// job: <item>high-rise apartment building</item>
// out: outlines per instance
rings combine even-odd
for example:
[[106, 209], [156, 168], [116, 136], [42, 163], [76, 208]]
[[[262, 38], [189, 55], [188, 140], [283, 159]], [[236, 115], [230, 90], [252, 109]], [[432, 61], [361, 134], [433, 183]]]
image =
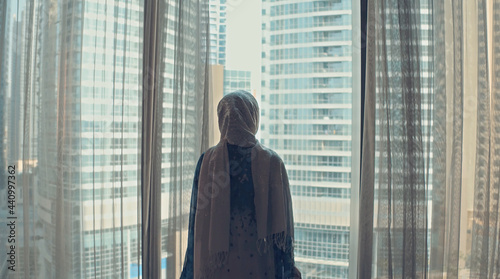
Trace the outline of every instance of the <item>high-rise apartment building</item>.
[[142, 4], [138, 1], [80, 1], [62, 2], [47, 0], [41, 3], [43, 12], [41, 22], [43, 30], [39, 36], [40, 93], [38, 169], [39, 181], [36, 194], [37, 220], [43, 228], [42, 243], [38, 258], [39, 270], [44, 278], [107, 278], [120, 271], [128, 279], [131, 264], [137, 261], [138, 221], [138, 152], [139, 140], [141, 75], [142, 67]]
[[295, 228], [295, 260], [304, 278], [347, 278], [349, 266], [350, 214], [353, 116], [353, 36], [352, 31], [353, 13], [350, 0], [318, 1], [263, 1], [262, 17], [263, 41], [262, 53], [261, 142], [278, 152], [286, 164], [294, 206]]
[[222, 65], [226, 65], [226, 17], [227, 19], [226, 11], [227, 5], [225, 0], [209, 0], [209, 10], [210, 45], [210, 56], [209, 63], [213, 65], [217, 64]]

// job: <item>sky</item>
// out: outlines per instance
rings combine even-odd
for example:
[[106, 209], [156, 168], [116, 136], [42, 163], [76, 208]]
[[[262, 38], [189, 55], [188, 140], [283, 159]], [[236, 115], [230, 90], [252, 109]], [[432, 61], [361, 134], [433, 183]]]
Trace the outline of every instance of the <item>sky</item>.
[[262, 4], [261, 0], [227, 0], [227, 29], [226, 68], [234, 70], [249, 70], [253, 73], [251, 75], [252, 81], [252, 88], [260, 91], [261, 75], [261, 8]]

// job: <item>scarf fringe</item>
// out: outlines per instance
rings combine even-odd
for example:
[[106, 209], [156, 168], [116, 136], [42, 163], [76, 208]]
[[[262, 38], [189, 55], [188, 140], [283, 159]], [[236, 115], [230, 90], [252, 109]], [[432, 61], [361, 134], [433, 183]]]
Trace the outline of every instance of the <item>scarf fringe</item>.
[[227, 264], [229, 252], [225, 251], [221, 251], [209, 256], [206, 266], [202, 268], [202, 279], [210, 279], [214, 277], [214, 274], [216, 270]]
[[258, 239], [257, 242], [257, 249], [260, 255], [262, 255], [262, 252], [267, 253], [273, 246], [274, 245], [284, 252], [287, 252], [287, 250], [291, 249], [290, 245], [287, 244], [287, 235], [284, 230], [283, 232], [276, 233], [266, 237], [262, 239]]

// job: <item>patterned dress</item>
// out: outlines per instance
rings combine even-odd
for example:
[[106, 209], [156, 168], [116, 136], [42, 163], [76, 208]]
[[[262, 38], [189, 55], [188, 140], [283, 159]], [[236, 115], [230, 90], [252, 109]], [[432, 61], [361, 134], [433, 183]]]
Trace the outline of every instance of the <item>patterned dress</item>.
[[[269, 252], [260, 254], [257, 250], [257, 230], [255, 217], [254, 192], [251, 165], [251, 147], [246, 148], [228, 144], [228, 150], [230, 170], [231, 204], [230, 239], [228, 263], [216, 271], [215, 278], [226, 279], [243, 278], [291, 278], [292, 269], [294, 265], [293, 250], [287, 253], [283, 252], [276, 247]], [[204, 154], [202, 154], [196, 168], [191, 201], [191, 210], [189, 220], [189, 227], [188, 244], [181, 279], [192, 279], [194, 273], [193, 269], [194, 247], [194, 228], [199, 174]], [[287, 240], [291, 244], [291, 237]], [[268, 258], [273, 257], [274, 261]]]

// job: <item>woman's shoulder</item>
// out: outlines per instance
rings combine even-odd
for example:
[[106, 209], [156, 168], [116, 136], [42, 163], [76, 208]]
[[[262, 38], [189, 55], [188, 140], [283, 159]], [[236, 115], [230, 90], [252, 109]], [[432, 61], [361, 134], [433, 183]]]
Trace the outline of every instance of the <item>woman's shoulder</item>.
[[266, 146], [259, 143], [256, 147], [258, 150], [260, 157], [266, 157], [272, 162], [277, 162], [281, 163], [283, 162], [281, 158], [278, 154], [277, 152]]
[[201, 166], [204, 156], [206, 152], [203, 152], [200, 156], [198, 160], [196, 168], [199, 169], [197, 168], [201, 168]]
[[205, 156], [203, 155], [208, 155], [212, 153], [219, 145], [217, 145], [209, 147], [206, 151], [202, 153], [201, 157]]

